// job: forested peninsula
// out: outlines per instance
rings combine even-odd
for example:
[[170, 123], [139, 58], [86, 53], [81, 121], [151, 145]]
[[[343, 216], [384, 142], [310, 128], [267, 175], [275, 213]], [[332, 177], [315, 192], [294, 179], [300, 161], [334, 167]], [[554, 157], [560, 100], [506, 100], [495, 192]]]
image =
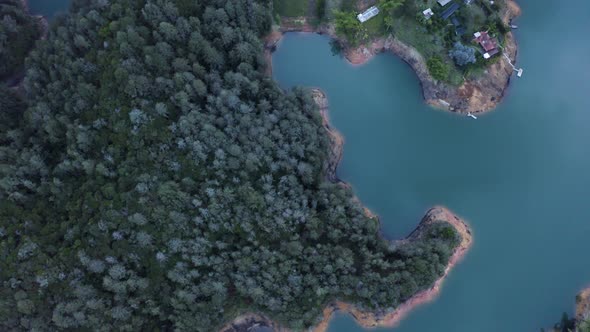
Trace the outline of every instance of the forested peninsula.
[[405, 241], [390, 242], [380, 237], [378, 220], [363, 209], [349, 187], [333, 181], [334, 143], [310, 91], [301, 89], [284, 92], [267, 76], [262, 39], [271, 32], [271, 6], [268, 1], [238, 0], [77, 0], [68, 15], [57, 20], [28, 57], [22, 95], [0, 86], [0, 316], [0, 330], [176, 330], [216, 331], [238, 316], [254, 311], [286, 328], [301, 330], [322, 323], [325, 305], [344, 302], [353, 304], [355, 309], [382, 317], [397, 311], [406, 301], [438, 287], [441, 279], [465, 249], [468, 229], [445, 209], [434, 210]]
[[[275, 23], [272, 33], [266, 37], [267, 61], [285, 32], [299, 31], [325, 34], [334, 39], [334, 49], [341, 52], [351, 64], [362, 65], [375, 55], [384, 52], [391, 52], [411, 66], [420, 81], [425, 102], [436, 108], [462, 113], [480, 113], [493, 110], [502, 101], [511, 80], [518, 51], [517, 42], [511, 30], [512, 20], [522, 13], [515, 0], [469, 0], [436, 1], [432, 0], [320, 0], [313, 2], [302, 0], [273, 0]], [[483, 32], [490, 35], [495, 48], [491, 58], [485, 60], [483, 51], [474, 39], [474, 33]], [[356, 16], [372, 6], [380, 9], [378, 15], [361, 24]], [[459, 8], [452, 16], [446, 16], [452, 6]]]

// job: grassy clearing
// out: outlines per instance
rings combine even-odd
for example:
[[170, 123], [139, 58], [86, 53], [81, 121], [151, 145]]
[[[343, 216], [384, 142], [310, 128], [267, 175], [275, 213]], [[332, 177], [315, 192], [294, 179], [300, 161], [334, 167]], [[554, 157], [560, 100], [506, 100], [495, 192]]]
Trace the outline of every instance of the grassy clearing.
[[296, 17], [305, 16], [307, 11], [308, 0], [273, 0], [274, 13], [280, 16], [285, 17]]
[[454, 85], [460, 85], [463, 81], [463, 74], [460, 69], [455, 66], [452, 60], [448, 55], [448, 50], [444, 38], [444, 31], [432, 33], [428, 31], [424, 25], [420, 24], [417, 20], [405, 17], [401, 17], [394, 20], [393, 29], [393, 34], [400, 40], [406, 44], [412, 46], [427, 59], [437, 56], [443, 60], [449, 67], [449, 72], [448, 77], [445, 81]]
[[[451, 5], [441, 7], [436, 0], [406, 0], [403, 6], [394, 12], [393, 34], [403, 42], [414, 47], [427, 59], [438, 57], [449, 66], [449, 75], [445, 81], [454, 85], [458, 85], [462, 83], [465, 76], [472, 77], [479, 75], [484, 72], [485, 68], [491, 64], [493, 59], [488, 61], [479, 58], [476, 64], [458, 67], [448, 55], [456, 41], [479, 50], [479, 46], [472, 43], [473, 32], [485, 30], [496, 36], [501, 42], [506, 31], [500, 20], [501, 7], [505, 6], [505, 1], [496, 1], [495, 5], [491, 5], [485, 0], [476, 0], [470, 5], [465, 5], [462, 0], [452, 0], [461, 7], [453, 16], [466, 31], [462, 36], [456, 34], [456, 28], [452, 23], [451, 19], [443, 20], [440, 16], [443, 11]], [[435, 13], [433, 17], [428, 20], [423, 19], [422, 11], [430, 7]]]
[[[307, 21], [316, 24], [323, 22], [332, 22], [341, 28], [339, 33], [353, 45], [384, 36], [391, 32], [404, 43], [413, 46], [427, 59], [434, 57], [440, 58], [449, 68], [446, 82], [455, 85], [461, 84], [465, 76], [470, 77], [480, 75], [491, 62], [478, 61], [475, 65], [457, 66], [448, 55], [453, 46], [457, 42], [479, 49], [477, 45], [472, 43], [473, 32], [485, 30], [496, 36], [501, 43], [506, 29], [499, 20], [501, 7], [505, 6], [505, 0], [497, 0], [494, 5], [489, 4], [488, 0], [474, 0], [471, 5], [465, 5], [463, 0], [452, 0], [461, 7], [453, 16], [466, 31], [461, 37], [456, 35], [456, 28], [452, 23], [451, 19], [444, 20], [440, 17], [441, 13], [451, 5], [441, 7], [436, 0], [407, 0], [399, 7], [390, 13], [383, 12], [361, 25], [353, 24], [356, 19], [358, 0], [273, 0], [276, 17], [289, 18], [310, 15], [322, 15]], [[436, 13], [429, 20], [425, 20], [422, 15], [422, 11], [430, 7]], [[347, 18], [337, 20], [334, 14], [337, 11], [347, 13]], [[390, 18], [394, 20], [390, 27], [387, 23]]]
[[367, 30], [367, 35], [371, 38], [381, 37], [387, 33], [385, 25], [385, 21], [384, 21], [386, 16], [382, 14], [380, 14], [375, 17], [364, 23], [363, 22], [363, 27]]

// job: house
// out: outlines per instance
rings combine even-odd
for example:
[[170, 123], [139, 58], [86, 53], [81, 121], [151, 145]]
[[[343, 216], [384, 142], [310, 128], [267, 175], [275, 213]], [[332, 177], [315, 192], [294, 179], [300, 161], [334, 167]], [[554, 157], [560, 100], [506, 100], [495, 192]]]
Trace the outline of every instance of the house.
[[364, 12], [360, 14], [357, 15], [358, 20], [362, 23], [363, 23], [374, 17], [379, 14], [379, 10], [376, 6], [372, 6]]
[[500, 52], [498, 48], [494, 49], [490, 51], [483, 54], [484, 59], [488, 59], [497, 54]]
[[456, 12], [460, 7], [460, 5], [456, 3], [452, 3], [452, 5], [447, 8], [441, 15], [441, 18], [444, 20], [448, 19], [448, 18]]
[[422, 12], [426, 20], [430, 19], [434, 14], [434, 13], [431, 8], [429, 8], [427, 9]]
[[453, 0], [438, 0], [438, 3], [442, 6], [444, 7], [445, 6], [450, 2]]
[[499, 53], [498, 44], [496, 39], [490, 36], [487, 31], [482, 32], [478, 32], [474, 33], [474, 41], [478, 43], [482, 47], [485, 52], [482, 56], [486, 59], [488, 59], [494, 55]]

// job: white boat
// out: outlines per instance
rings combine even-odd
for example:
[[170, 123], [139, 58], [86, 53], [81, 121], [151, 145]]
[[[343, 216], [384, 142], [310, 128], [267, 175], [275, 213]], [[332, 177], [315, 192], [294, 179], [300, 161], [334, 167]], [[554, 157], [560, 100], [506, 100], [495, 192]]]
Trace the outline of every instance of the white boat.
[[473, 119], [477, 119], [477, 117], [470, 112], [468, 112], [467, 116], [471, 117]]

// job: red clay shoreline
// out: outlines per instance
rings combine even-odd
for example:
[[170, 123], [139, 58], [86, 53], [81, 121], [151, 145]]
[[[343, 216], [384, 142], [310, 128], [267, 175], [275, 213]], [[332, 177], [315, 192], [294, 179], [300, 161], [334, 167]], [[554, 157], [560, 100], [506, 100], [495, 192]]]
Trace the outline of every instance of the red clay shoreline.
[[[454, 251], [451, 257], [443, 275], [430, 287], [417, 293], [390, 313], [380, 313], [364, 312], [353, 305], [340, 301], [335, 301], [328, 304], [324, 310], [321, 322], [312, 330], [316, 332], [323, 332], [327, 330], [329, 323], [334, 312], [339, 311], [346, 312], [352, 315], [359, 324], [365, 327], [386, 326], [394, 326], [414, 308], [435, 299], [439, 293], [443, 282], [452, 268], [465, 256], [473, 241], [471, 231], [466, 223], [445, 208], [440, 206], [432, 208], [428, 211], [416, 229], [404, 241], [411, 241], [422, 228], [430, 223], [442, 220], [449, 222], [458, 232], [461, 236], [461, 243]], [[328, 180], [347, 186], [349, 185], [339, 180], [336, 174], [336, 169], [341, 159], [344, 140], [341, 134], [331, 127], [329, 121], [327, 99], [324, 93], [319, 90], [313, 90], [314, 97], [320, 108], [324, 126], [332, 139], [332, 146], [330, 158], [326, 166]], [[289, 331], [262, 315], [253, 313], [246, 313], [224, 327], [221, 331], [231, 331], [235, 324], [253, 327], [258, 324], [263, 324], [272, 328], [276, 331]], [[46, 38], [47, 32], [47, 22], [44, 17], [40, 16], [43, 26], [42, 40]], [[348, 58], [352, 64], [360, 65], [369, 60], [374, 54], [357, 62], [354, 58]], [[365, 207], [365, 213], [372, 218], [377, 217]], [[27, 0], [21, 0], [24, 6], [29, 9]], [[312, 32], [305, 29], [301, 31]]]
[[575, 317], [578, 323], [586, 320], [590, 320], [590, 287], [584, 289], [580, 292], [576, 298], [576, 315]]
[[[468, 225], [458, 217], [442, 206], [435, 206], [428, 211], [418, 226], [408, 237], [399, 241], [412, 241], [423, 228], [429, 224], [443, 220], [450, 223], [458, 232], [461, 236], [461, 241], [453, 253], [442, 276], [437, 279], [432, 286], [415, 294], [392, 311], [371, 312], [360, 309], [354, 305], [340, 300], [335, 300], [327, 304], [323, 311], [321, 321], [315, 326], [307, 330], [315, 332], [326, 332], [334, 313], [339, 311], [351, 315], [359, 325], [366, 328], [381, 327], [394, 327], [414, 309], [419, 306], [434, 301], [440, 293], [443, 282], [453, 268], [463, 259], [473, 243], [472, 233]], [[244, 313], [221, 328], [220, 332], [235, 332], [248, 331], [255, 326], [266, 326], [278, 332], [290, 332], [291, 330], [281, 326], [262, 314], [252, 313]]]
[[[435, 281], [432, 286], [417, 293], [390, 312], [372, 312], [364, 311], [351, 304], [338, 300], [331, 301], [324, 308], [321, 321], [309, 331], [320, 332], [325, 332], [334, 313], [338, 311], [348, 313], [363, 327], [395, 326], [416, 307], [434, 300], [440, 292], [444, 280], [455, 265], [459, 263], [468, 251], [473, 242], [472, 233], [468, 225], [446, 208], [441, 206], [436, 206], [428, 210], [415, 230], [404, 239], [395, 242], [401, 242], [412, 241], [418, 238], [425, 227], [434, 222], [445, 221], [452, 225], [462, 238], [460, 244], [455, 248], [442, 276]], [[323, 120], [323, 126], [327, 131], [331, 141], [331, 148], [327, 163], [325, 167], [327, 180], [345, 186], [350, 186], [338, 178], [336, 174], [336, 169], [342, 157], [344, 140], [342, 135], [330, 125], [328, 115], [328, 103], [326, 95], [319, 89], [315, 88], [311, 90], [312, 96], [318, 107]], [[236, 332], [247, 331], [254, 326], [265, 326], [271, 328], [275, 331], [290, 331], [262, 314], [254, 313], [245, 313], [223, 326], [219, 331], [226, 332]], [[368, 209], [364, 208], [365, 214], [371, 218], [379, 218]]]
[[[412, 68], [420, 81], [425, 102], [432, 107], [459, 113], [483, 113], [495, 109], [505, 96], [511, 80], [513, 69], [504, 59], [500, 59], [495, 63], [489, 66], [484, 75], [474, 79], [466, 80], [461, 86], [453, 86], [434, 80], [429, 74], [425, 60], [417, 50], [410, 46], [405, 44], [393, 36], [379, 38], [356, 47], [351, 47], [343, 40], [337, 36], [332, 25], [322, 25], [314, 27], [307, 23], [307, 19], [303, 17], [294, 19], [286, 19], [265, 38], [265, 57], [268, 63], [267, 74], [272, 75], [272, 53], [285, 32], [304, 32], [324, 34], [340, 42], [344, 47], [344, 56], [351, 65], [362, 65], [371, 59], [374, 55], [385, 52], [391, 52], [400, 58]], [[521, 15], [521, 9], [514, 0], [507, 0], [507, 6], [502, 13], [502, 21], [507, 25], [515, 18]], [[512, 62], [516, 63], [518, 49], [516, 40], [512, 32], [508, 32], [505, 39], [504, 52]]]
[[[388, 312], [384, 311], [376, 312], [364, 311], [352, 304], [335, 299], [325, 306], [322, 317], [319, 323], [308, 331], [325, 332], [334, 313], [338, 311], [350, 314], [358, 324], [366, 328], [377, 327], [394, 327], [415, 308], [426, 303], [433, 301], [440, 293], [443, 282], [453, 268], [463, 259], [473, 243], [472, 233], [467, 223], [442, 206], [436, 206], [428, 210], [416, 229], [407, 237], [400, 242], [411, 241], [417, 237], [425, 226], [436, 221], [445, 221], [452, 225], [461, 237], [461, 242], [453, 252], [442, 276], [437, 279], [431, 286], [415, 294], [392, 311]], [[391, 37], [372, 42], [369, 47], [364, 46], [354, 49], [349, 48], [345, 49], [345, 58], [353, 65], [362, 65], [372, 58], [376, 54], [386, 51], [391, 51], [408, 63], [415, 71], [421, 83], [427, 103], [436, 107], [445, 108], [439, 100], [427, 98], [427, 90], [438, 88], [429, 75], [423, 58], [412, 48]], [[330, 153], [326, 167], [326, 176], [328, 180], [346, 186], [350, 185], [337, 178], [336, 169], [342, 157], [344, 139], [342, 135], [330, 125], [328, 114], [328, 102], [326, 96], [320, 89], [314, 88], [312, 94], [322, 116], [323, 124], [331, 140], [331, 146]], [[265, 39], [265, 57], [268, 63], [267, 72], [268, 76], [272, 76], [272, 53], [286, 32], [308, 32], [324, 34], [337, 39], [333, 30], [325, 26], [317, 28], [305, 24], [293, 26], [283, 25], [279, 30], [275, 30]], [[232, 332], [249, 331], [251, 327], [260, 326], [270, 327], [275, 331], [291, 331], [261, 314], [255, 313], [244, 313], [220, 329], [224, 332]], [[471, 106], [463, 109], [459, 108], [447, 107], [448, 110], [462, 112], [472, 111], [476, 113], [488, 111], [494, 108], [500, 99], [484, 108], [477, 110], [473, 108], [482, 106], [472, 102]], [[508, 20], [520, 14], [520, 10], [515, 3], [509, 0], [509, 10], [503, 19]], [[509, 83], [511, 71], [507, 72], [501, 64], [498, 70], [504, 72], [506, 81], [501, 91], [502, 97]], [[510, 37], [508, 41], [513, 44], [513, 52], [509, 51], [513, 62], [516, 56], [516, 46], [514, 38]], [[378, 217], [365, 207], [365, 213], [372, 218]]]

